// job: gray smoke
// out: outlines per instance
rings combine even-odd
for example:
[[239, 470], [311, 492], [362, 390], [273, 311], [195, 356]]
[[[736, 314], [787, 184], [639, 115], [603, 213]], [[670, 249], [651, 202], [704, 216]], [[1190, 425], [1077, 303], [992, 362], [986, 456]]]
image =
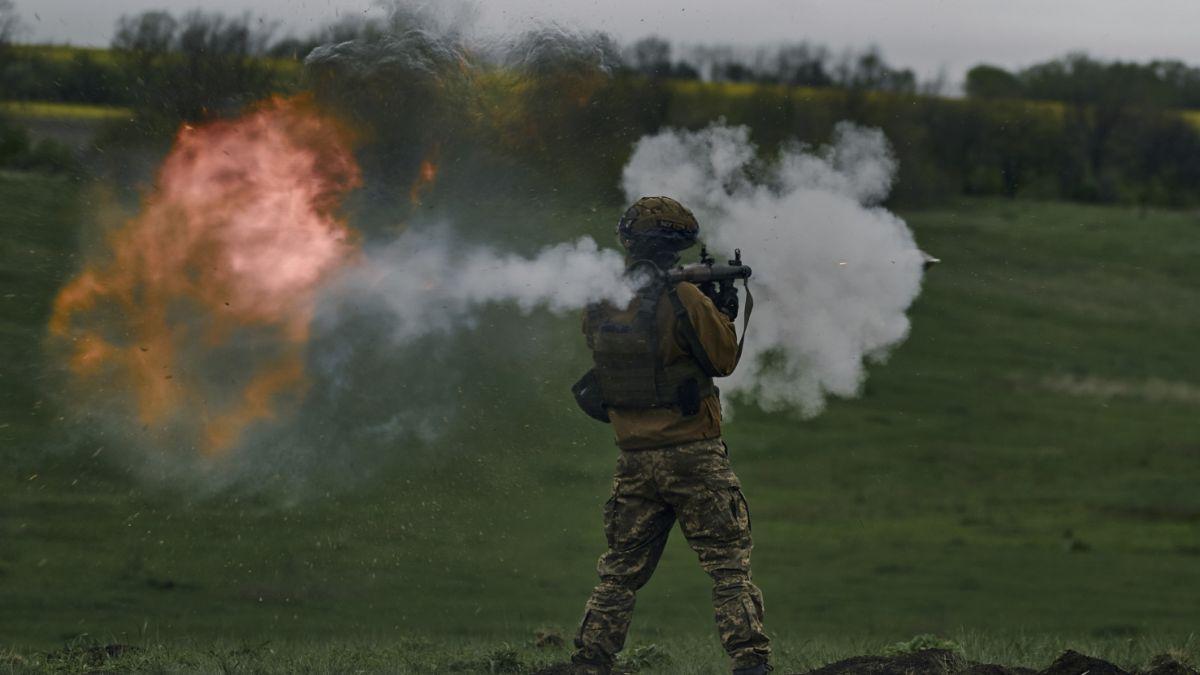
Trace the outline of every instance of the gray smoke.
[[[277, 485], [293, 496], [312, 492], [311, 487], [351, 486], [393, 461], [427, 461], [426, 449], [438, 455], [464, 453], [466, 441], [477, 458], [495, 450], [496, 433], [481, 441], [475, 425], [493, 425], [518, 413], [507, 408], [515, 401], [535, 401], [536, 383], [522, 376], [531, 360], [547, 362], [546, 316], [575, 310], [593, 301], [627, 302], [633, 293], [624, 275], [623, 258], [613, 250], [600, 250], [591, 238], [549, 246], [530, 256], [514, 255], [473, 243], [447, 226], [417, 226], [406, 230], [390, 244], [368, 246], [360, 263], [328, 286], [319, 301], [307, 354], [306, 374], [310, 381], [302, 402], [270, 424], [259, 425], [231, 457], [204, 477], [208, 486], [236, 485], [257, 491]], [[272, 476], [272, 482], [254, 481], [260, 476]]]
[[594, 72], [608, 74], [621, 63], [618, 45], [608, 35], [595, 31], [580, 31], [552, 23], [548, 23], [529, 30], [517, 36], [494, 41], [486, 51], [492, 61], [532, 77], [545, 77], [569, 72], [580, 73]]
[[620, 47], [604, 32], [579, 30], [551, 22], [540, 22], [516, 35], [482, 35], [473, 30], [479, 6], [465, 2], [393, 2], [389, 6], [386, 22], [364, 24], [358, 37], [317, 47], [305, 57], [305, 65], [311, 72], [329, 72], [355, 80], [367, 78], [381, 82], [390, 79], [394, 88], [405, 89], [413, 85], [405, 81], [412, 78], [442, 80], [480, 74], [486, 66], [500, 67], [528, 78], [542, 78], [565, 74], [610, 74], [621, 64]]
[[590, 237], [544, 248], [531, 259], [466, 243], [445, 228], [432, 230], [409, 229], [391, 243], [368, 253], [367, 260], [338, 282], [324, 300], [317, 323], [337, 324], [342, 307], [367, 303], [394, 313], [390, 337], [402, 344], [427, 336], [472, 326], [479, 311], [489, 304], [510, 303], [526, 315], [540, 308], [558, 314], [579, 309], [591, 302], [607, 300], [624, 305], [635, 293], [624, 273], [624, 258], [614, 250], [601, 250]]
[[746, 128], [717, 124], [698, 132], [669, 130], [640, 140], [623, 174], [623, 188], [630, 201], [644, 195], [671, 195], [696, 211], [706, 241], [715, 254], [727, 254], [739, 246], [755, 272], [750, 284], [759, 308], [752, 321], [741, 366], [724, 388], [747, 395], [769, 411], [794, 407], [808, 417], [822, 411], [826, 395], [857, 396], [866, 377], [865, 361], [880, 361], [909, 334], [909, 321], [905, 313], [920, 291], [923, 258], [905, 222], [877, 204], [889, 194], [897, 163], [881, 131], [843, 123], [838, 126], [829, 147], [786, 146], [771, 162], [760, 158]]
[[[142, 428], [106, 399], [89, 408], [96, 418], [115, 421], [101, 436], [132, 448], [131, 461], [165, 485], [194, 484], [216, 490], [234, 487], [299, 494], [298, 487], [355, 483], [398, 456], [409, 457], [425, 446], [483, 452], [498, 441], [496, 431], [527, 410], [531, 422], [545, 425], [545, 410], [568, 415], [567, 382], [584, 368], [578, 330], [552, 318], [604, 299], [622, 305], [633, 296], [620, 253], [563, 231], [562, 225], [582, 216], [580, 204], [601, 202], [600, 192], [569, 200], [570, 206], [534, 205], [515, 197], [506, 175], [524, 168], [521, 153], [498, 163], [506, 131], [554, 127], [562, 97], [588, 93], [617, 62], [616, 50], [606, 36], [546, 26], [488, 43], [454, 29], [458, 19], [441, 20], [431, 4], [398, 4], [384, 27], [313, 51], [306, 62], [317, 100], [367, 132], [357, 153], [365, 184], [346, 206], [351, 225], [364, 234], [361, 260], [322, 292], [305, 352], [305, 384], [288, 392], [271, 418], [252, 425], [225, 459], [213, 462], [198, 455], [199, 420], [173, 420], [154, 442], [139, 441]], [[895, 167], [882, 133], [843, 125], [828, 149], [788, 148], [770, 163], [759, 159], [745, 129], [716, 126], [700, 132], [666, 132], [639, 140], [624, 174], [624, 187], [631, 200], [644, 194], [670, 194], [697, 210], [715, 253], [741, 247], [756, 272], [752, 282], [761, 308], [754, 318], [744, 364], [727, 388], [752, 397], [766, 407], [819, 412], [826, 394], [854, 396], [864, 379], [864, 359], [880, 358], [909, 331], [905, 312], [920, 288], [921, 257], [904, 222], [877, 205], [888, 193]], [[247, 331], [226, 351], [207, 382], [215, 400], [270, 349], [272, 337]], [[491, 86], [515, 87], [516, 121], [492, 120]], [[441, 165], [434, 193], [414, 200], [413, 178], [430, 157]], [[511, 252], [503, 241], [545, 246], [528, 257]], [[526, 139], [529, 155], [545, 139]]]
[[305, 59], [305, 66], [311, 69], [339, 68], [338, 76], [365, 77], [409, 77], [440, 78], [455, 64], [466, 57], [456, 43], [437, 34], [415, 28], [398, 33], [390, 33], [316, 47]]

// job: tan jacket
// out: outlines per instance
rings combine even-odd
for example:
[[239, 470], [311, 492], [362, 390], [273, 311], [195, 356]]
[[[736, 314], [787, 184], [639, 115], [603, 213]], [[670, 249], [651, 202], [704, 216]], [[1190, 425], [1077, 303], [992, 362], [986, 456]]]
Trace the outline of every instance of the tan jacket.
[[[698, 414], [686, 418], [676, 408], [610, 408], [609, 413], [618, 446], [624, 450], [637, 450], [721, 437], [721, 416], [720, 403], [715, 395], [702, 400]], [[737, 340], [734, 325], [694, 284], [684, 282], [677, 285], [677, 292], [715, 369], [723, 376], [733, 372], [737, 358]], [[659, 351], [664, 360], [664, 366], [692, 357], [685, 339], [679, 331], [671, 301], [665, 295], [658, 305], [657, 324], [660, 342]], [[640, 301], [635, 298], [625, 310], [615, 313], [615, 320], [631, 321]], [[583, 331], [590, 347], [595, 329], [585, 311], [583, 323]]]

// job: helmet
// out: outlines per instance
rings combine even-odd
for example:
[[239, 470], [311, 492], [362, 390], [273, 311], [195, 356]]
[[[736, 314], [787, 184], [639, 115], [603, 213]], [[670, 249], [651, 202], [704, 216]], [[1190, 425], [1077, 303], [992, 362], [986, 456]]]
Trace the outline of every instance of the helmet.
[[699, 224], [692, 212], [675, 200], [664, 196], [640, 198], [627, 209], [617, 225], [618, 238], [626, 249], [649, 248], [670, 251], [680, 251], [696, 244], [699, 231]]

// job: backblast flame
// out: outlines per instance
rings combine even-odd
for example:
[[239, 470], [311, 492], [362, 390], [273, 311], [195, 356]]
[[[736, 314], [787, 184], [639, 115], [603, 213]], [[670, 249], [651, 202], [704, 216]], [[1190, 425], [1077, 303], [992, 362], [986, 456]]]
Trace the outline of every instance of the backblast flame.
[[360, 184], [360, 173], [349, 148], [349, 134], [338, 122], [316, 111], [307, 98], [272, 99], [239, 118], [181, 129], [139, 214], [109, 234], [103, 251], [58, 293], [49, 326], [50, 348], [63, 351], [72, 392], [83, 401], [115, 406], [159, 447], [213, 457], [229, 454], [252, 425], [280, 415], [280, 407], [301, 401], [306, 383], [304, 356], [317, 293], [324, 280], [356, 259], [357, 238], [337, 212], [344, 196]]
[[438, 173], [439, 167], [438, 162], [439, 148], [435, 146], [420, 163], [416, 177], [410, 189], [410, 200], [413, 205], [420, 205], [424, 197], [434, 186]]

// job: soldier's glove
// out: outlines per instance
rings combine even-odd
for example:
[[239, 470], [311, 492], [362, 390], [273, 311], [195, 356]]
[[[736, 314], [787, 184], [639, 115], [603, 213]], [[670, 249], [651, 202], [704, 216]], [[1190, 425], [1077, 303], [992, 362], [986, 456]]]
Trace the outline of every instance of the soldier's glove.
[[727, 316], [731, 321], [736, 320], [739, 310], [739, 298], [736, 287], [731, 283], [726, 286], [722, 286], [714, 300], [717, 309]]

